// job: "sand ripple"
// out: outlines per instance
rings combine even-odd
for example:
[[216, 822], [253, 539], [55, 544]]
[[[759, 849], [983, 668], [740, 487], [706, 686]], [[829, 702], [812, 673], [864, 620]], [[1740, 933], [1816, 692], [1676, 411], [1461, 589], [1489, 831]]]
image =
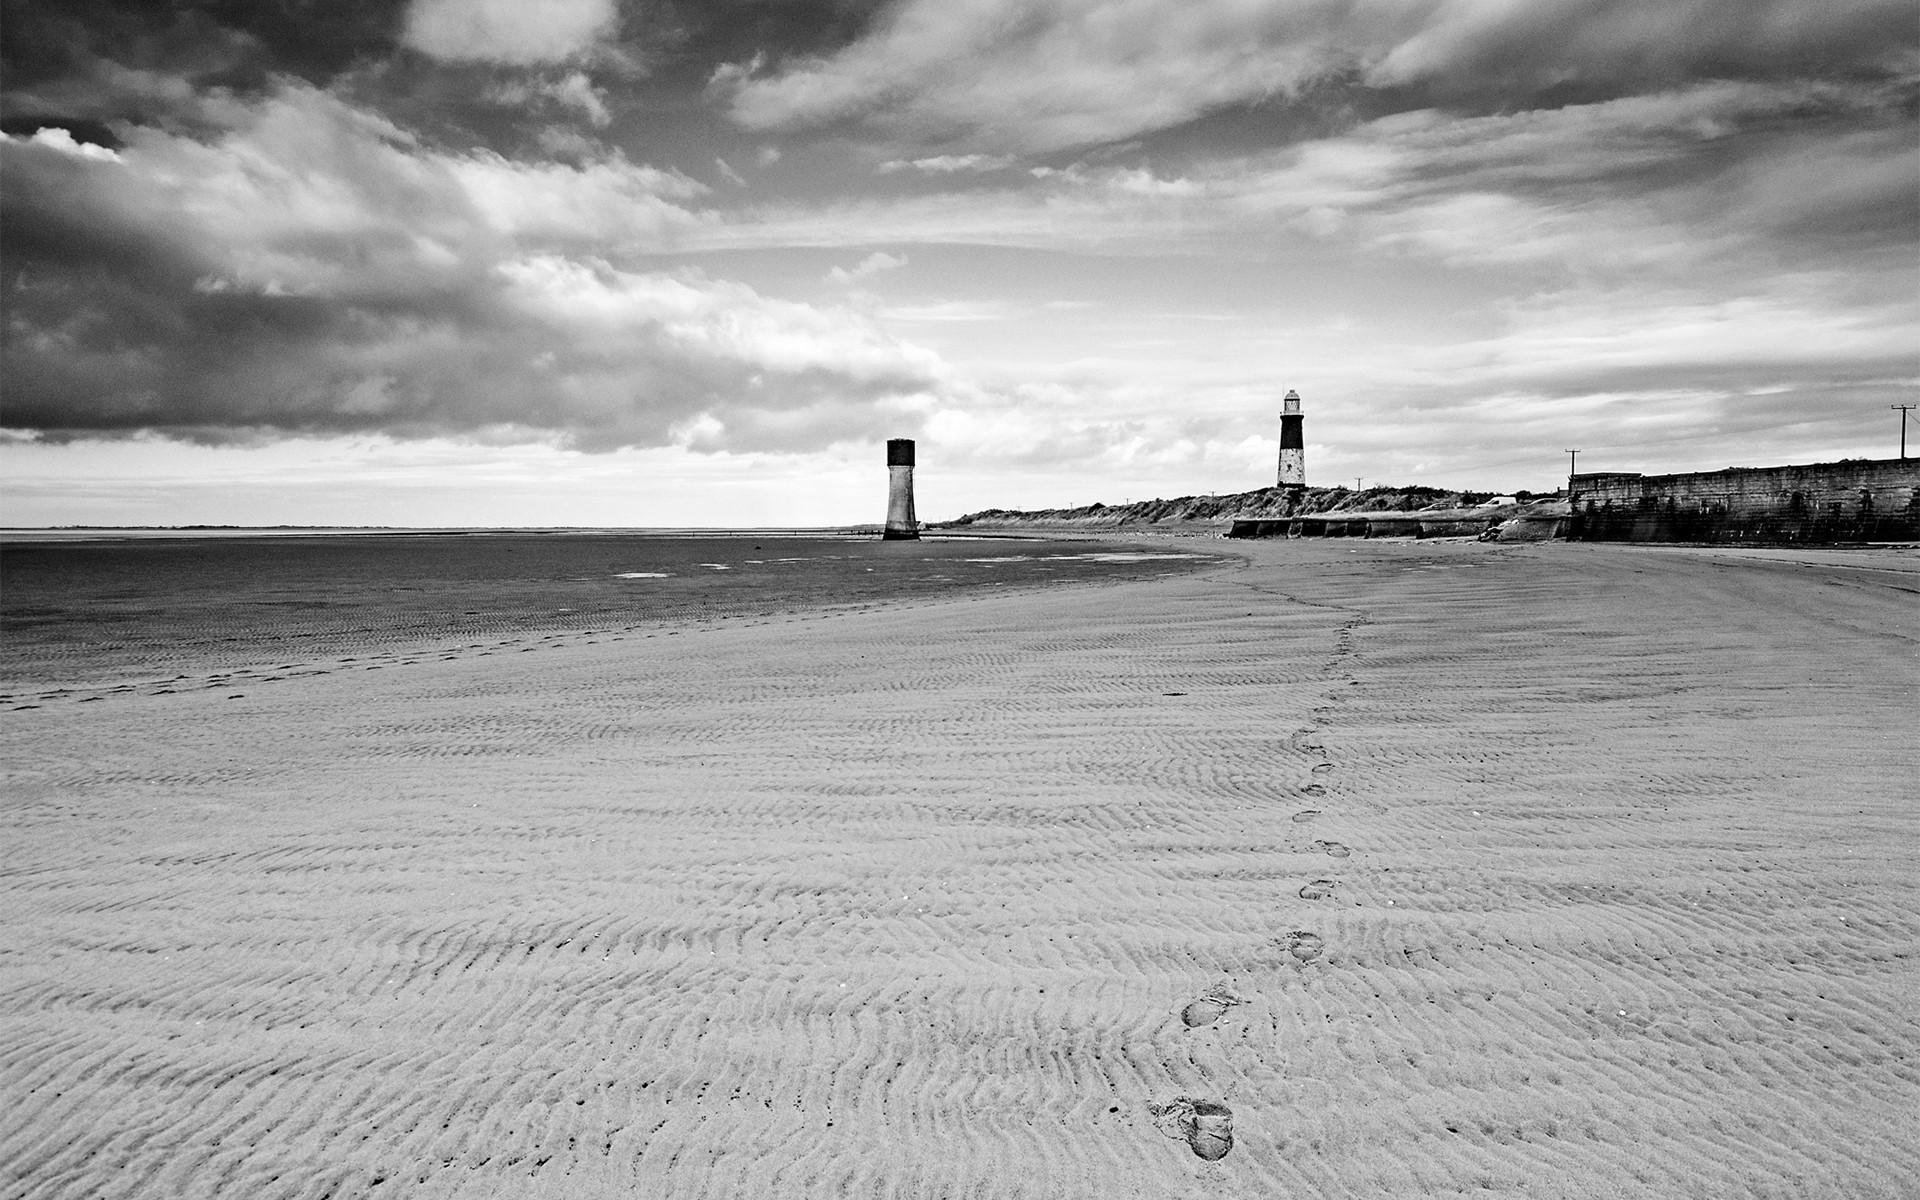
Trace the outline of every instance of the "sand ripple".
[[1920, 1104], [1913, 948], [1920, 933], [1911, 743], [1889, 735], [1913, 687], [1912, 658], [1888, 652], [1905, 592], [1815, 564], [1603, 547], [1254, 546], [1252, 565], [1203, 578], [591, 645], [304, 678], [234, 701], [212, 690], [8, 714], [0, 919], [0, 1194], [44, 1197], [888, 1196], [1899, 1196], [1920, 1194], [1911, 1114]]

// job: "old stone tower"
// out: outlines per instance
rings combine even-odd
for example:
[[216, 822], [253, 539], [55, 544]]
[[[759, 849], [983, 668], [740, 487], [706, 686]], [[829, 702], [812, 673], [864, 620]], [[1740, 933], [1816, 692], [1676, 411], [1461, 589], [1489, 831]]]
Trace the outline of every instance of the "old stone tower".
[[890, 439], [887, 443], [887, 459], [890, 476], [889, 500], [886, 521], [883, 532], [883, 540], [914, 540], [919, 537], [913, 497], [913, 474], [915, 459], [915, 442], [910, 439]]

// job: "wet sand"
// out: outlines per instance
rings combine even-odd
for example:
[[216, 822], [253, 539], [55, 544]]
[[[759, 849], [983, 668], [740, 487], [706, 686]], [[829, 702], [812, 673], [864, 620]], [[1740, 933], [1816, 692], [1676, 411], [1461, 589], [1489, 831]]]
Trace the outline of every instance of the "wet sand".
[[42, 1197], [645, 1197], [1908, 1196], [1920, 1193], [1913, 1113], [1920, 1110], [1920, 846], [1914, 730], [1920, 560], [1912, 553], [1332, 541], [1244, 545], [1247, 563], [1196, 576], [621, 638], [551, 637], [242, 689], [126, 694], [3, 714], [0, 845], [0, 1194]]
[[1217, 562], [1193, 540], [1144, 546], [1105, 545], [1076, 539], [936, 536], [900, 543], [824, 530], [813, 534], [506, 530], [490, 532], [333, 533], [250, 531], [222, 536], [25, 536], [0, 530], [0, 710], [99, 699], [115, 693], [263, 687], [286, 678], [517, 649], [531, 643], [600, 638], [956, 598], [978, 590], [1015, 591], [1165, 576]]

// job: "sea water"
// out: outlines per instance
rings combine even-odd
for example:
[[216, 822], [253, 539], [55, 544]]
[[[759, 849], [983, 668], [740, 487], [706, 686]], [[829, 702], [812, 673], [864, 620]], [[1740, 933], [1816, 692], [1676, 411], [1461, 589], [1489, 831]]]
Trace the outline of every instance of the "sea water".
[[36, 689], [126, 684], [240, 667], [296, 667], [329, 659], [539, 634], [694, 625], [866, 606], [960, 592], [1134, 579], [1192, 570], [1218, 560], [1195, 549], [1064, 540], [952, 537], [887, 542], [869, 534], [472, 531], [468, 532], [70, 536], [42, 533], [0, 541], [0, 693], [12, 698]]

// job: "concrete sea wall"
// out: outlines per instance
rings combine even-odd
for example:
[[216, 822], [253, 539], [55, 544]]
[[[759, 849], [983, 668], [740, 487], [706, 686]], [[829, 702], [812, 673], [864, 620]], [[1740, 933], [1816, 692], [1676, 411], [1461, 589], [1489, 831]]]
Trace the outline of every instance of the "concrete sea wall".
[[1564, 535], [1565, 506], [1548, 502], [1533, 511], [1508, 505], [1498, 509], [1305, 515], [1283, 518], [1243, 518], [1233, 520], [1224, 537], [1232, 538], [1409, 537], [1413, 538], [1476, 537], [1497, 540], [1543, 540]]
[[1570, 537], [1583, 540], [1657, 542], [1880, 542], [1920, 540], [1920, 506], [1916, 506], [1916, 486], [1920, 484], [1920, 461], [1888, 459], [1759, 468], [1731, 468], [1719, 471], [1649, 476], [1630, 473], [1589, 473], [1572, 478], [1573, 517]]

